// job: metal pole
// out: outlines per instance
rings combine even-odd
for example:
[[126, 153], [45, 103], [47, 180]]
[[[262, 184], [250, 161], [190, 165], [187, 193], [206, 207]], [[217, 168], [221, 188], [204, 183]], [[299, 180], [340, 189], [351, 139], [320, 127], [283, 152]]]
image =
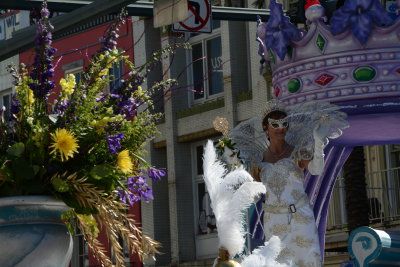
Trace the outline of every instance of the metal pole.
[[[271, 10], [264, 9], [227, 7], [212, 6], [212, 18], [215, 20], [225, 20], [248, 21], [257, 21], [257, 15], [261, 16], [265, 22], [268, 18]], [[76, 9], [86, 6], [89, 2], [96, 3], [100, 0], [87, 0], [89, 1], [81, 0], [48, 0], [48, 6], [49, 10], [57, 12], [70, 12]], [[0, 8], [20, 10], [31, 10], [35, 8], [40, 8], [42, 0], [0, 0]], [[138, 1], [128, 5], [127, 9], [129, 16], [142, 16], [153, 17], [153, 2]]]

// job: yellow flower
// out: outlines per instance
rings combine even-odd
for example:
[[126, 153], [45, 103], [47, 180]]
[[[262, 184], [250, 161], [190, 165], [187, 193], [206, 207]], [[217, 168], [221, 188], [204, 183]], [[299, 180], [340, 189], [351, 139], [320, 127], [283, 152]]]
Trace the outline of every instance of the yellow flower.
[[33, 90], [29, 89], [28, 92], [27, 98], [26, 100], [27, 106], [30, 106], [35, 102]]
[[74, 153], [77, 152], [77, 148], [79, 148], [77, 141], [73, 134], [69, 132], [65, 129], [57, 129], [56, 132], [51, 134], [51, 137], [54, 143], [49, 147], [53, 149], [50, 153], [50, 154], [54, 154], [58, 152], [59, 152], [61, 157], [61, 161], [68, 160], [69, 156], [70, 157], [72, 158]]
[[129, 155], [129, 151], [127, 150], [122, 150], [118, 155], [118, 157], [117, 164], [119, 168], [124, 174], [128, 174], [132, 172], [133, 168], [133, 164]]
[[100, 77], [105, 76], [108, 74], [109, 70], [110, 69], [106, 68], [102, 70], [99, 72], [99, 75]]
[[76, 83], [75, 76], [72, 74], [68, 74], [65, 80], [63, 77], [59, 82], [61, 86], [62, 95], [61, 99], [66, 99], [72, 94], [73, 94]]
[[32, 110], [32, 106], [35, 101], [33, 91], [29, 88], [29, 84], [31, 81], [30, 77], [23, 76], [21, 84], [18, 86], [16, 86], [16, 91], [18, 95], [19, 100], [20, 100], [24, 110], [29, 116], [33, 113]]
[[34, 143], [37, 147], [41, 147], [42, 146], [42, 142], [41, 142], [43, 135], [43, 129], [39, 128], [33, 128], [34, 135], [33, 135], [32, 139], [34, 142]]

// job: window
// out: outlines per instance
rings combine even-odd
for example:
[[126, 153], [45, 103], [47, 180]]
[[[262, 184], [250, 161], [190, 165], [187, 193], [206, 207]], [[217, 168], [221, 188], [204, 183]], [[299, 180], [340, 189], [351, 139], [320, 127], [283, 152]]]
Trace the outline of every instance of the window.
[[[121, 236], [118, 237], [118, 242], [123, 249], [123, 253], [124, 257], [125, 266], [131, 266], [128, 264], [132, 263], [130, 261], [130, 252], [128, 244], [124, 242]], [[111, 259], [114, 265], [115, 263], [116, 265], [116, 257], [114, 251], [111, 251]], [[110, 245], [111, 247], [111, 244]]]
[[389, 145], [390, 157], [390, 168], [393, 168], [400, 167], [400, 145], [396, 144], [392, 145]]
[[79, 265], [80, 267], [89, 266], [89, 260], [88, 249], [88, 245], [85, 241], [82, 235], [80, 235], [79, 238], [79, 251], [78, 249]]
[[[64, 71], [66, 77], [69, 74], [73, 74], [75, 77], [76, 84], [77, 86], [80, 82], [82, 78], [82, 66], [76, 67], [77, 64], [75, 62], [72, 66], [74, 67], [72, 68], [67, 67], [72, 65], [71, 64], [71, 63], [63, 66]], [[66, 67], [68, 68], [65, 68]]]
[[83, 61], [82, 59], [73, 62], [67, 63], [62, 66], [62, 68], [64, 71], [65, 75], [70, 74], [74, 74], [76, 79], [76, 84], [80, 84], [79, 83], [82, 77]]
[[400, 145], [398, 144], [386, 145], [386, 157], [387, 157], [386, 161], [388, 169], [387, 174], [387, 190], [386, 194], [388, 199], [388, 204], [389, 210], [385, 211], [388, 216], [389, 214], [392, 219], [400, 219]]
[[222, 46], [220, 32], [220, 21], [213, 21], [213, 34], [207, 34], [191, 35], [190, 41], [192, 44], [191, 56], [192, 64], [192, 82], [194, 91], [193, 96], [193, 101], [200, 101], [220, 95], [223, 91]]
[[216, 225], [215, 216], [212, 210], [211, 205], [210, 197], [209, 197], [203, 177], [203, 162], [202, 158], [203, 154], [203, 147], [205, 143], [203, 142], [195, 144], [193, 153], [194, 159], [195, 164], [193, 165], [195, 168], [194, 172], [195, 188], [195, 194], [196, 204], [195, 202], [196, 210], [197, 225], [196, 234], [199, 235], [203, 235], [215, 232], [216, 230]]
[[122, 83], [121, 82], [123, 75], [123, 61], [121, 60], [118, 62], [113, 63], [113, 64], [112, 68], [109, 69], [109, 90], [108, 92], [120, 87]]
[[75, 79], [77, 86], [79, 84], [82, 78], [82, 72], [77, 72], [73, 73], [75, 77]]
[[[123, 64], [122, 60], [117, 62], [113, 63], [113, 65], [109, 70], [109, 83], [104, 90], [104, 92], [109, 93], [111, 89], [112, 90], [121, 86], [121, 81], [123, 74]], [[64, 65], [63, 68], [65, 72], [66, 76], [68, 74], [73, 74], [75, 75], [76, 83], [78, 85], [82, 78], [82, 68], [83, 60], [82, 62], [78, 61], [80, 62], [74, 62]]]
[[80, 231], [79, 228], [76, 228], [76, 235], [74, 236], [74, 240], [73, 245], [74, 243], [73, 249], [73, 253], [71, 261], [71, 267], [88, 267], [89, 265], [89, 252], [88, 245], [85, 241], [83, 236]]
[[[394, 144], [383, 146], [369, 146], [365, 147], [367, 170], [365, 176], [366, 187], [368, 199], [370, 224], [381, 223], [387, 221], [400, 220], [400, 145]], [[338, 179], [333, 190], [332, 198], [330, 203], [328, 221], [328, 229], [333, 229], [342, 228], [347, 222], [345, 210], [345, 201], [344, 180], [342, 173]]]
[[347, 222], [347, 217], [345, 205], [345, 194], [343, 170], [341, 172], [335, 183], [332, 194], [328, 211], [327, 230], [335, 229], [342, 229]]
[[5, 110], [3, 116], [4, 119], [7, 120], [10, 118], [10, 111], [12, 99], [12, 91], [11, 89], [7, 89], [0, 92], [0, 107], [5, 107]]

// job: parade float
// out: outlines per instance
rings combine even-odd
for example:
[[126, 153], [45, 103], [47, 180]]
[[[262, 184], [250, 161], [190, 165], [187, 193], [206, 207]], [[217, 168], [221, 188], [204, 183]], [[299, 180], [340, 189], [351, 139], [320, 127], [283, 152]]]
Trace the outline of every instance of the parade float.
[[[262, 58], [261, 63], [272, 71], [272, 85], [274, 97], [290, 105], [314, 101], [326, 101], [340, 106], [347, 113], [350, 126], [340, 138], [333, 140], [325, 150], [325, 172], [319, 176], [306, 175], [305, 186], [313, 208], [318, 227], [321, 248], [323, 252], [328, 209], [333, 187], [340, 171], [354, 146], [393, 144], [400, 142], [400, 19], [391, 17], [378, 0], [347, 0], [333, 15], [328, 21], [324, 9], [318, 1], [305, 1], [306, 30], [300, 29], [291, 23], [288, 17], [284, 15], [281, 4], [270, 1], [271, 16], [268, 23], [258, 22], [257, 39], [260, 44], [259, 54]], [[369, 253], [377, 249], [379, 242], [371, 241], [368, 246], [361, 246], [356, 255], [352, 254], [354, 262], [360, 266], [364, 266], [375, 259]], [[398, 15], [400, 7], [400, 0], [395, 8]]]
[[[260, 71], [269, 70], [272, 74], [272, 88], [274, 98], [283, 102], [289, 106], [318, 101], [335, 104], [347, 113], [350, 127], [344, 131], [342, 136], [331, 141], [325, 149], [325, 170], [319, 175], [306, 174], [304, 185], [313, 209], [319, 236], [320, 251], [324, 251], [328, 208], [335, 181], [354, 147], [359, 146], [393, 144], [399, 143], [400, 139], [400, 26], [400, 19], [389, 15], [378, 0], [348, 0], [338, 4], [337, 9], [330, 18], [325, 16], [325, 10], [318, 0], [307, 0], [304, 7], [306, 23], [303, 29], [291, 23], [289, 17], [285, 16], [281, 5], [274, 0], [270, 4], [271, 16], [266, 24], [259, 19], [257, 27], [257, 38], [261, 60]], [[397, 254], [399, 236], [398, 232], [377, 230], [367, 227], [360, 227], [350, 233], [348, 250], [354, 266], [368, 266], [373, 263], [382, 266], [391, 266], [398, 261]], [[250, 231], [255, 239], [263, 235], [262, 203], [258, 202], [258, 211], [250, 222]], [[393, 7], [398, 15], [400, 8], [400, 0]], [[270, 244], [266, 243], [264, 249], [275, 251]], [[259, 262], [262, 266], [270, 266], [264, 260]], [[244, 260], [242, 266], [258, 266], [249, 264]], [[259, 254], [257, 249], [252, 254]]]

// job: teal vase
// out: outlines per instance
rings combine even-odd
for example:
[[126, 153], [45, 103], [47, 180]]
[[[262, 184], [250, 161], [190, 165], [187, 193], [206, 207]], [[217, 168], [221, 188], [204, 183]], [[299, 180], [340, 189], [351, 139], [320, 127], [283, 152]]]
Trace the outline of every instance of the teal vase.
[[71, 259], [73, 248], [72, 238], [65, 225], [61, 220], [61, 213], [69, 209], [64, 202], [55, 199], [49, 196], [23, 196], [19, 197], [12, 197], [0, 198], [0, 266], [5, 267], [67, 267]]

